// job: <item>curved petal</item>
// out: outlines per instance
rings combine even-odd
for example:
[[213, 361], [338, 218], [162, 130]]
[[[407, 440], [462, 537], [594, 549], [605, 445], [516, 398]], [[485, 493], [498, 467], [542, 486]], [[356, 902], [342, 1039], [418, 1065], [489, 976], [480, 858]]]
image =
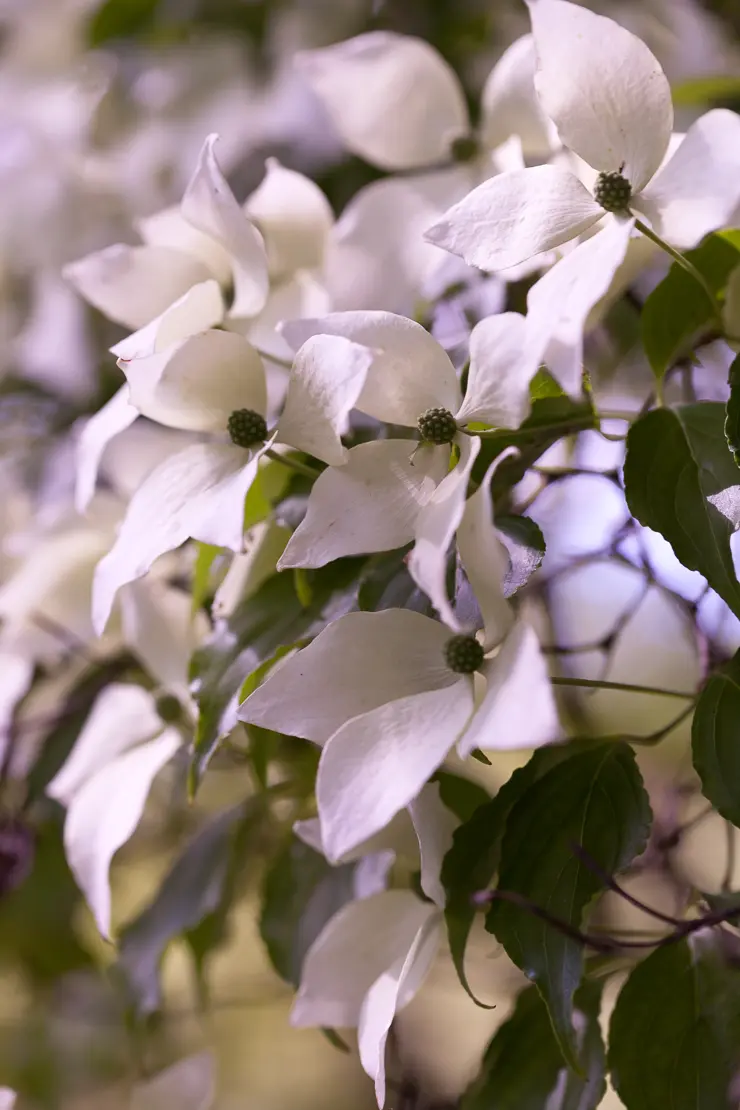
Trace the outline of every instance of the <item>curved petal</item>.
[[417, 518], [446, 474], [449, 456], [448, 448], [422, 447], [415, 450], [411, 440], [376, 440], [349, 449], [345, 466], [325, 470], [316, 481], [310, 494], [306, 516], [290, 540], [278, 564], [280, 570], [289, 567], [318, 567], [344, 555], [366, 554], [402, 547], [413, 539]]
[[331, 918], [309, 949], [303, 964], [300, 988], [291, 1012], [291, 1024], [298, 1027], [323, 1026], [344, 1028], [358, 1026], [365, 995], [383, 972], [406, 959], [422, 929], [438, 913], [434, 906], [423, 902], [409, 890], [384, 891], [371, 897], [350, 902]]
[[155, 736], [162, 731], [162, 722], [156, 710], [154, 697], [146, 690], [135, 684], [113, 683], [104, 689], [95, 702], [67, 760], [45, 791], [63, 805], [68, 807], [85, 782], [126, 751]]
[[575, 175], [555, 166], [546, 165], [502, 174], [484, 182], [453, 207], [424, 233], [427, 240], [461, 257], [469, 264], [486, 271], [498, 271], [514, 266], [573, 239], [597, 222], [605, 214]]
[[[324, 847], [329, 861], [335, 861], [380, 830], [418, 795], [429, 778], [440, 766], [462, 732], [473, 711], [473, 685], [469, 676], [454, 675], [450, 672], [454, 682], [444, 688], [430, 689], [388, 702], [348, 721], [331, 736], [322, 751], [316, 783], [316, 794]], [[396, 656], [396, 666], [403, 667], [402, 657]]]
[[486, 693], [457, 748], [463, 758], [476, 748], [486, 750], [506, 750], [535, 749], [557, 740], [562, 732], [545, 659], [534, 631], [525, 621], [519, 620], [508, 634], [496, 656], [486, 663], [484, 671], [487, 683]]
[[305, 52], [297, 56], [301, 69], [326, 108], [341, 138], [349, 150], [383, 169], [398, 170], [425, 167], [448, 158], [452, 141], [469, 130], [468, 114], [463, 92], [456, 74], [435, 49], [421, 39], [386, 31], [373, 31], [323, 49]]
[[363, 1069], [373, 1079], [378, 1106], [383, 1108], [386, 1098], [385, 1053], [386, 1041], [394, 1016], [419, 990], [437, 952], [441, 935], [441, 918], [431, 916], [419, 932], [405, 960], [384, 971], [368, 991], [362, 1006], [358, 1027], [358, 1050]]
[[516, 39], [504, 52], [490, 73], [481, 95], [481, 138], [489, 149], [496, 149], [513, 135], [520, 137], [523, 154], [532, 157], [545, 156], [559, 145], [557, 130], [542, 110], [535, 91], [534, 81], [537, 58], [533, 35], [529, 34]]
[[261, 183], [245, 204], [246, 213], [259, 229], [264, 239], [270, 272], [273, 277], [279, 278], [293, 273], [299, 269], [313, 269], [321, 266], [327, 239], [334, 222], [332, 208], [322, 190], [307, 176], [285, 167], [275, 158], [269, 158], [266, 163], [266, 173]]
[[633, 193], [642, 190], [661, 164], [673, 128], [673, 111], [670, 86], [657, 60], [642, 41], [614, 21], [565, 0], [527, 0], [538, 57], [535, 85], [544, 111], [556, 125], [562, 141], [596, 170], [622, 172], [632, 184]]
[[540, 362], [532, 353], [524, 317], [518, 313], [508, 312], [486, 318], [475, 326], [470, 336], [470, 363], [466, 393], [461, 407], [456, 416], [459, 424], [480, 421], [498, 428], [518, 428], [530, 411], [529, 386]]
[[155, 739], [129, 750], [108, 764], [85, 782], [73, 799], [67, 813], [64, 831], [65, 852], [70, 868], [92, 911], [101, 934], [109, 940], [111, 932], [111, 899], [109, 881], [109, 869], [114, 854], [132, 835], [140, 819], [154, 777], [182, 745], [182, 738], [176, 730], [168, 729]]
[[224, 302], [217, 282], [212, 278], [193, 287], [157, 317], [138, 331], [127, 337], [110, 349], [113, 356], [124, 361], [145, 357], [164, 350], [168, 347], [200, 332], [219, 325], [224, 319]]
[[439, 783], [428, 783], [409, 805], [408, 810], [418, 839], [421, 865], [420, 884], [423, 891], [441, 910], [445, 906], [445, 892], [440, 879], [442, 865], [445, 855], [452, 846], [453, 834], [459, 823], [456, 817], [441, 801]]
[[727, 226], [740, 204], [740, 118], [735, 112], [724, 109], [716, 109], [705, 114], [690, 127], [684, 139], [670, 160], [635, 201], [634, 207], [646, 215], [655, 231], [672, 244], [685, 248], [693, 246], [709, 232]]
[[189, 538], [238, 551], [242, 547], [244, 499], [256, 473], [260, 454], [229, 445], [195, 444], [166, 459], [155, 468], [132, 497], [114, 546], [97, 566], [93, 583], [93, 623], [99, 635], [105, 628], [116, 593], [121, 586], [144, 576], [159, 556], [178, 547]]
[[463, 515], [457, 530], [457, 546], [460, 557], [483, 616], [485, 637], [484, 642], [486, 651], [501, 642], [513, 623], [513, 610], [504, 597], [503, 585], [509, 562], [507, 551], [498, 536], [493, 519], [493, 504], [490, 483], [498, 465], [508, 453], [504, 452], [490, 466], [480, 486], [465, 504]]
[[389, 609], [376, 613], [354, 612], [341, 617], [322, 631], [312, 643], [276, 668], [239, 708], [240, 719], [322, 744], [349, 720], [394, 700], [431, 690], [448, 689], [460, 679], [446, 667], [443, 654], [449, 634], [443, 625], [413, 611]]
[[358, 408], [377, 419], [414, 427], [419, 416], [431, 407], [442, 406], [454, 413], [460, 405], [460, 392], [454, 368], [445, 351], [425, 329], [410, 319], [389, 312], [375, 311], [353, 311], [330, 314], [322, 319], [293, 321], [284, 326], [283, 333], [290, 344], [297, 350], [309, 337], [320, 334], [338, 335], [377, 352], [357, 404]]
[[126, 429], [136, 420], [139, 414], [137, 409], [129, 403], [129, 387], [125, 384], [100, 410], [86, 421], [79, 435], [75, 448], [76, 462], [75, 507], [80, 514], [85, 512], [95, 492], [98, 472], [103, 455], [109, 442]]
[[264, 415], [267, 403], [266, 381], [261, 358], [245, 338], [234, 332], [213, 329], [194, 336], [159, 353], [119, 363], [128, 381], [130, 403], [142, 414], [164, 425], [190, 431], [226, 432], [229, 416], [237, 409], [250, 409]]
[[135, 1084], [132, 1092], [129, 1110], [164, 1110], [168, 1107], [176, 1107], [180, 1110], [211, 1110], [216, 1096], [216, 1070], [213, 1054], [209, 1051], [204, 1051], [180, 1060], [146, 1081]]
[[232, 281], [232, 263], [228, 251], [211, 236], [199, 230], [183, 216], [179, 205], [176, 205], [135, 221], [136, 228], [145, 243], [175, 249], [198, 259], [205, 265], [222, 288], [228, 287]]
[[455, 630], [459, 630], [459, 623], [447, 597], [446, 574], [448, 551], [463, 515], [470, 473], [480, 448], [480, 439], [463, 435], [458, 437], [460, 441], [460, 457], [456, 466], [439, 485], [417, 519], [415, 533], [416, 542], [408, 561], [409, 572], [421, 590], [427, 595], [445, 623]]
[[188, 671], [191, 656], [209, 629], [209, 623], [203, 612], [193, 613], [191, 597], [189, 593], [150, 579], [130, 583], [122, 590], [120, 600], [123, 639], [151, 677], [162, 687], [186, 705], [190, 702]]
[[565, 392], [573, 396], [580, 395], [582, 386], [584, 329], [591, 310], [608, 292], [617, 271], [625, 257], [635, 220], [610, 219], [603, 228], [561, 259], [532, 286], [527, 297], [527, 311], [528, 350], [538, 363], [544, 361]]
[[249, 317], [257, 314], [265, 304], [269, 286], [267, 259], [261, 235], [240, 208], [219, 167], [214, 152], [217, 135], [212, 133], [206, 140], [196, 169], [182, 200], [181, 211], [184, 218], [196, 228], [213, 239], [228, 252], [232, 260], [234, 295], [231, 311], [232, 315]]
[[110, 319], [126, 327], [139, 329], [159, 315], [193, 286], [208, 280], [212, 275], [200, 261], [182, 252], [163, 247], [115, 244], [66, 266], [63, 274], [81, 296]]
[[330, 465], [338, 466], [347, 461], [348, 453], [341, 443], [341, 433], [346, 430], [348, 415], [355, 406], [364, 386], [367, 373], [373, 362], [375, 352], [339, 336], [318, 335], [310, 338], [300, 348], [295, 357], [283, 411], [278, 424], [278, 439], [308, 453]]

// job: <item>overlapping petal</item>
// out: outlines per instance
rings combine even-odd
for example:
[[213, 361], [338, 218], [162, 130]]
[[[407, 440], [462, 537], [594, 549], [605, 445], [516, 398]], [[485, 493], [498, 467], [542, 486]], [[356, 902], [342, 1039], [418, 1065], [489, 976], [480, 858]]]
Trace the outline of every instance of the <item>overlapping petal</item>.
[[530, 406], [529, 385], [538, 367], [538, 359], [533, 352], [524, 317], [518, 313], [508, 312], [488, 317], [477, 324], [470, 335], [470, 363], [465, 397], [456, 417], [459, 424], [478, 421], [502, 428], [518, 428], [528, 414]]
[[100, 464], [108, 443], [132, 424], [137, 419], [139, 412], [129, 401], [129, 386], [124, 384], [100, 410], [87, 420], [80, 432], [76, 446], [76, 466], [75, 504], [78, 512], [83, 513], [94, 496]]
[[266, 161], [265, 177], [258, 188], [250, 196], [245, 206], [246, 213], [259, 229], [264, 239], [270, 272], [272, 278], [281, 278], [302, 268], [311, 269], [319, 267], [322, 263], [327, 239], [334, 222], [332, 209], [322, 190], [307, 176], [285, 167], [274, 157]]
[[224, 316], [224, 302], [217, 282], [213, 278], [192, 287], [152, 321], [111, 348], [111, 353], [121, 360], [126, 361], [151, 355], [200, 332], [221, 324]]
[[457, 531], [457, 545], [460, 558], [480, 608], [484, 624], [484, 647], [489, 650], [503, 639], [513, 623], [513, 610], [504, 596], [503, 583], [509, 564], [508, 554], [498, 535], [493, 519], [493, 505], [490, 483], [497, 466], [503, 459], [503, 455], [493, 462], [480, 486], [467, 501]]
[[541, 108], [535, 89], [536, 50], [532, 34], [519, 37], [504, 52], [490, 73], [481, 95], [481, 138], [490, 149], [497, 148], [513, 135], [519, 136], [524, 155], [535, 157], [543, 156], [556, 147], [558, 140], [556, 129]]

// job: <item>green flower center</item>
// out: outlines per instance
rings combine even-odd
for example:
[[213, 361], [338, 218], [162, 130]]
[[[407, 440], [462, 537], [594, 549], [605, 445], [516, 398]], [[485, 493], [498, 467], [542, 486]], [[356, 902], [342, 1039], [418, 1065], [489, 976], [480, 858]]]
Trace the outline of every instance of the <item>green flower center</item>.
[[479, 145], [477, 139], [471, 135], [461, 135], [452, 141], [450, 148], [450, 153], [453, 160], [459, 163], [465, 163], [473, 160], [479, 154]]
[[446, 664], [455, 674], [471, 674], [480, 668], [484, 658], [484, 649], [478, 640], [473, 636], [459, 634], [450, 638], [444, 646], [444, 655]]
[[621, 212], [627, 210], [632, 194], [630, 182], [619, 172], [602, 172], [598, 176], [594, 190], [594, 198], [607, 212]]
[[166, 694], [159, 697], [156, 702], [156, 710], [162, 721], [168, 724], [173, 724], [180, 720], [182, 713], [182, 709], [179, 701], [174, 695]]
[[446, 408], [436, 407], [426, 411], [418, 418], [417, 426], [423, 440], [438, 445], [451, 444], [457, 432], [457, 424], [453, 415]]
[[265, 441], [268, 434], [267, 424], [263, 416], [253, 410], [241, 409], [231, 413], [228, 420], [228, 431], [233, 443], [239, 447], [248, 448]]

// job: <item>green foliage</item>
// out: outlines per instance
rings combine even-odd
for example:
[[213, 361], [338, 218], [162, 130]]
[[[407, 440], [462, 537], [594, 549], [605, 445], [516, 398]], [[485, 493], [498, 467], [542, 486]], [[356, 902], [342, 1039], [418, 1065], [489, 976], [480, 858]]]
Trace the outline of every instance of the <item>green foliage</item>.
[[575, 994], [574, 1006], [580, 1016], [579, 1021], [583, 1076], [564, 1070], [562, 1055], [551, 1024], [547, 1009], [535, 987], [528, 987], [519, 994], [513, 1014], [497, 1031], [486, 1049], [480, 1072], [461, 1099], [460, 1110], [538, 1110], [547, 1110], [555, 1105], [561, 1110], [595, 1110], [605, 1091], [605, 1055], [598, 1019], [601, 997], [600, 984], [587, 982]]
[[612, 1081], [627, 1110], [729, 1110], [738, 1104], [729, 1089], [740, 1063], [740, 971], [725, 960], [717, 936], [702, 936], [659, 948], [633, 971], [620, 994], [610, 1022], [608, 1060]]
[[99, 47], [107, 44], [113, 40], [141, 36], [153, 28], [162, 0], [105, 0], [95, 11], [88, 24], [87, 33], [88, 42], [91, 47]]
[[707, 402], [653, 410], [633, 424], [628, 435], [624, 477], [627, 502], [631, 513], [639, 522], [659, 532], [671, 545], [679, 561], [689, 569], [699, 571], [736, 615], [740, 615], [740, 588], [734, 569], [729, 539], [736, 526], [707, 499], [740, 483], [740, 472], [727, 449], [724, 437], [724, 409], [721, 404]]
[[509, 813], [501, 846], [498, 889], [518, 897], [522, 905], [496, 899], [487, 916], [486, 927], [500, 941], [513, 961], [535, 982], [549, 1010], [555, 1033], [567, 1062], [577, 1070], [584, 1067], [573, 1021], [573, 998], [583, 975], [583, 944], [537, 916], [528, 906], [540, 907], [573, 929], [579, 929], [586, 909], [604, 886], [602, 875], [588, 867], [576, 852], [580, 846], [604, 874], [616, 874], [644, 850], [651, 821], [650, 805], [631, 748], [623, 743], [594, 743], [591, 749], [576, 754], [548, 771], [516, 800]]
[[679, 107], [712, 106], [722, 102], [740, 100], [740, 77], [732, 74], [714, 74], [709, 76], [693, 78], [683, 81], [673, 87], [672, 94], [674, 105]]
[[[719, 326], [714, 306], [700, 284], [679, 263], [674, 263], [666, 277], [646, 299], [641, 316], [642, 337], [645, 353], [657, 379], [661, 380], [667, 370], [680, 359], [687, 357], [706, 334]], [[740, 231], [730, 231], [708, 236], [696, 249], [686, 252], [685, 256], [702, 275], [715, 295], [722, 295], [732, 271], [740, 264]]]
[[734, 359], [729, 371], [728, 382], [730, 389], [730, 395], [727, 402], [724, 430], [727, 442], [736, 464], [740, 467], [740, 356]]
[[740, 827], [740, 652], [710, 676], [697, 702], [692, 725], [692, 750], [694, 766], [701, 780], [703, 793], [723, 817]]

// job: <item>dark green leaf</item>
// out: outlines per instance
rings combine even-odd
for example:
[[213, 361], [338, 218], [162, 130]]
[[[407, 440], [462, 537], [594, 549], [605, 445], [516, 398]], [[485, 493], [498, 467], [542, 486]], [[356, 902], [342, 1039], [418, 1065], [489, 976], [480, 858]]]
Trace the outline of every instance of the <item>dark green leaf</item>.
[[737, 1095], [731, 1098], [730, 1087], [740, 1065], [740, 971], [727, 965], [709, 935], [660, 947], [633, 971], [619, 995], [610, 1023], [608, 1061], [613, 1085], [628, 1110], [730, 1110], [737, 1106]]
[[513, 1014], [498, 1030], [486, 1050], [479, 1075], [462, 1097], [459, 1110], [546, 1110], [556, 1105], [558, 1110], [594, 1110], [602, 1099], [605, 1088], [605, 1054], [598, 1021], [601, 991], [597, 983], [585, 983], [575, 995], [574, 1004], [582, 1019], [579, 1036], [584, 1077], [564, 1071], [562, 1055], [553, 1031], [547, 1009], [535, 987], [526, 988], [518, 997]]
[[[626, 743], [594, 743], [591, 749], [572, 756], [548, 771], [516, 801], [509, 815], [501, 848], [498, 889], [513, 893], [578, 930], [586, 907], [603, 888], [603, 880], [586, 866], [575, 850], [580, 845], [604, 872], [615, 875], [645, 849], [651, 815], [648, 801], [632, 750]], [[510, 957], [536, 984], [548, 1008], [557, 1038], [567, 1062], [578, 1069], [579, 1051], [572, 1019], [573, 996], [581, 981], [583, 969], [583, 945], [523, 907], [502, 900], [493, 902], [485, 926], [503, 945]]]
[[546, 550], [545, 540], [540, 528], [532, 519], [526, 516], [509, 516], [503, 515], [496, 518], [496, 526], [509, 555], [510, 565], [503, 584], [504, 596], [510, 597], [525, 585], [541, 564]]
[[283, 979], [297, 986], [306, 952], [329, 919], [344, 905], [354, 897], [354, 863], [333, 867], [319, 854], [293, 836], [270, 866], [264, 881], [260, 922], [261, 935], [274, 968]]
[[218, 814], [190, 842], [169, 871], [153, 901], [140, 915], [123, 929], [120, 939], [118, 969], [122, 974], [134, 1009], [141, 1017], [156, 1012], [161, 1004], [159, 966], [168, 946], [176, 937], [186, 936], [199, 968], [207, 955], [224, 937], [226, 913], [231, 899], [235, 863], [244, 857], [243, 843], [262, 816], [261, 803], [251, 800]]
[[89, 46], [99, 47], [115, 39], [125, 38], [142, 35], [153, 27], [161, 0], [105, 0], [94, 13], [88, 25], [87, 35]]
[[429, 601], [419, 589], [409, 573], [405, 560], [409, 547], [399, 550], [372, 556], [362, 574], [358, 594], [358, 607], [364, 611], [378, 611], [388, 608], [406, 608], [428, 614], [432, 612]]
[[699, 571], [736, 614], [740, 617], [740, 588], [734, 569], [729, 539], [736, 526], [706, 498], [740, 484], [740, 471], [728, 451], [724, 436], [724, 407], [719, 403], [704, 402], [654, 410], [633, 424], [628, 435], [624, 476], [626, 497], [632, 515], [641, 523], [660, 533], [670, 543], [677, 558], [688, 569]]
[[[679, 263], [674, 263], [666, 277], [646, 299], [641, 316], [642, 335], [645, 352], [656, 377], [660, 380], [670, 366], [690, 353], [707, 330], [718, 327], [714, 306], [700, 284]], [[714, 293], [719, 294], [725, 287], [730, 274], [740, 263], [740, 244], [731, 232], [709, 235], [696, 249], [686, 252], [686, 256], [701, 273]]]
[[206, 543], [197, 543], [196, 548], [197, 552], [193, 571], [192, 592], [192, 609], [195, 613], [203, 606], [211, 591], [211, 574], [214, 563], [224, 553], [224, 549]]
[[332, 619], [353, 606], [358, 576], [363, 560], [345, 558], [310, 574], [312, 602], [305, 608], [296, 594], [293, 574], [274, 574], [226, 620], [218, 621], [210, 638], [193, 656], [190, 674], [199, 711], [191, 773], [191, 792], [196, 789], [220, 741], [235, 726], [239, 691], [246, 677], [283, 646], [316, 635], [327, 622], [330, 610]]
[[722, 816], [740, 827], [740, 652], [711, 675], [697, 702], [692, 725], [692, 749], [694, 766], [701, 780], [703, 792]]
[[727, 442], [736, 464], [740, 465], [740, 355], [734, 359], [729, 371], [729, 377], [730, 395], [726, 405], [725, 434]]
[[740, 76], [729, 74], [715, 74], [704, 77], [699, 77], [686, 80], [673, 87], [672, 94], [674, 105], [678, 107], [689, 107], [710, 105], [725, 101], [731, 101], [740, 98]]
[[477, 809], [491, 800], [489, 794], [483, 787], [467, 778], [445, 771], [439, 771], [433, 776], [433, 780], [439, 784], [440, 797], [444, 805], [462, 822], [470, 820]]

